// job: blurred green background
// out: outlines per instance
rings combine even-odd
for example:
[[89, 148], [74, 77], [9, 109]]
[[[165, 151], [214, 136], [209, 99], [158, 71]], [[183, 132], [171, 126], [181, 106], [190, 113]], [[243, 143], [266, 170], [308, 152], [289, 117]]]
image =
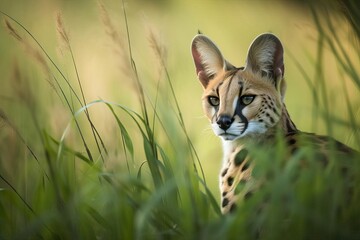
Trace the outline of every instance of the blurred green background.
[[[191, 40], [199, 30], [210, 37], [219, 47], [228, 61], [237, 66], [244, 64], [248, 47], [256, 36], [264, 32], [272, 32], [280, 38], [285, 48], [285, 76], [287, 83], [286, 104], [289, 112], [299, 129], [324, 135], [329, 134], [354, 148], [359, 149], [354, 136], [360, 133], [342, 122], [348, 121], [348, 112], [350, 107], [359, 125], [360, 101], [359, 89], [353, 81], [349, 80], [328, 46], [319, 48], [319, 32], [309, 5], [298, 1], [238, 1], [232, 0], [220, 1], [164, 0], [150, 1], [130, 0], [125, 2], [132, 52], [146, 96], [154, 103], [159, 89], [159, 108], [164, 116], [173, 114], [174, 108], [169, 107], [173, 102], [160, 59], [155, 50], [158, 45], [162, 49], [163, 57], [175, 91], [188, 134], [198, 154], [210, 190], [218, 198], [218, 175], [222, 152], [220, 140], [214, 136], [201, 108], [202, 87], [196, 78], [190, 47]], [[129, 75], [130, 70], [126, 27], [122, 2], [113, 0], [94, 1], [80, 0], [75, 1], [63, 0], [0, 0], [0, 10], [19, 21], [41, 44], [71, 83], [80, 94], [72, 60], [59, 36], [56, 23], [57, 13], [61, 12], [67, 32], [78, 72], [87, 102], [100, 99], [121, 104], [140, 113], [140, 106], [135, 84]], [[34, 118], [39, 122], [40, 128], [59, 141], [71, 119], [71, 113], [66, 109], [64, 100], [58, 97], [59, 92], [52, 87], [53, 82], [35, 54], [39, 49], [29, 35], [13, 22], [9, 20], [22, 39], [19, 43], [2, 23], [0, 30], [0, 108], [14, 127], [10, 127], [3, 120], [0, 126], [0, 173], [9, 181], [19, 186], [28, 178], [26, 169], [29, 152], [18, 135], [38, 153], [42, 148], [36, 145], [41, 139], [36, 131]], [[110, 170], [119, 164], [121, 148], [116, 123], [106, 106], [94, 106], [89, 109], [95, 124], [110, 152], [110, 159], [106, 166]], [[344, 14], [336, 9], [327, 9], [343, 47], [354, 64], [354, 68], [359, 68], [358, 43]], [[138, 152], [143, 141], [134, 132], [135, 124], [129, 119], [124, 119], [125, 124], [134, 137], [135, 158], [143, 159], [143, 153]], [[80, 153], [85, 151], [74, 129], [66, 138], [67, 143]], [[333, 117], [332, 128], [327, 127], [323, 111], [327, 108]], [[317, 79], [325, 79], [326, 93], [322, 95], [323, 90]], [[324, 8], [321, 4], [315, 7], [321, 19]], [[175, 117], [163, 120], [177, 125]], [[320, 92], [318, 102], [314, 101], [314, 92]], [[69, 92], [66, 83], [60, 81], [65, 91]], [[351, 105], [347, 104], [344, 92], [348, 94]], [[85, 136], [91, 135], [90, 130], [85, 127]], [[110, 34], [115, 28], [118, 39]], [[75, 110], [81, 107], [73, 102]], [[164, 135], [160, 130], [159, 138]], [[6, 185], [0, 181], [0, 187]], [[51, 72], [56, 72], [52, 66]]]

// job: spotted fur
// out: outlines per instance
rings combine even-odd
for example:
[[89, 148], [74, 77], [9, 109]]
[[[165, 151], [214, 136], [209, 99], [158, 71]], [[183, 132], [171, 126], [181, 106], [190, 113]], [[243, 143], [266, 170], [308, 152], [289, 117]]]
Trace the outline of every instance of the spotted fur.
[[[335, 143], [336, 147], [340, 152], [347, 153], [354, 151], [342, 144], [329, 138], [301, 132], [296, 128], [287, 111], [284, 102], [284, 97], [286, 88], [284, 77], [283, 47], [279, 39], [273, 34], [266, 33], [257, 37], [249, 48], [245, 66], [240, 68], [235, 67], [225, 60], [216, 45], [208, 38], [200, 33], [193, 40], [191, 49], [195, 64], [197, 75], [204, 89], [202, 100], [203, 107], [205, 114], [210, 121], [214, 133], [222, 139], [224, 153], [222, 167], [220, 174], [221, 208], [223, 213], [233, 211], [239, 198], [248, 199], [254, 190], [258, 188], [257, 183], [251, 177], [254, 161], [251, 161], [247, 145], [270, 143], [275, 140], [276, 132], [281, 131], [288, 146], [290, 156], [295, 153], [300, 146], [299, 142], [307, 141], [314, 145], [319, 144], [318, 149], [326, 151], [326, 144], [330, 142]], [[318, 158], [326, 165], [327, 161], [325, 154]]]

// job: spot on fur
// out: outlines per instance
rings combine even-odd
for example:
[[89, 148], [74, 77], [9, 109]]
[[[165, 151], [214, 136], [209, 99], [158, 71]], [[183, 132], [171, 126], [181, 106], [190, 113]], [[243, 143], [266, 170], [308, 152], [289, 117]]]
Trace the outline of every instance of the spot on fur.
[[224, 198], [222, 202], [222, 207], [226, 207], [229, 203], [229, 200], [226, 198]]
[[296, 140], [292, 138], [292, 140], [291, 138], [288, 142], [288, 145], [294, 145], [296, 142]]
[[254, 193], [250, 191], [248, 192], [244, 195], [244, 200], [246, 200], [250, 198], [253, 194]]
[[243, 161], [244, 161], [248, 154], [248, 150], [245, 148], [242, 149], [237, 153], [234, 159], [235, 166], [240, 166]]
[[242, 170], [245, 171], [246, 170], [250, 167], [250, 163], [248, 162], [246, 162], [243, 167]]
[[232, 212], [234, 212], [235, 211], [237, 207], [235, 203], [233, 204], [232, 204], [229, 211]]
[[228, 186], [232, 186], [233, 182], [234, 182], [234, 178], [232, 177], [228, 177], [227, 181], [228, 185]]
[[226, 174], [228, 170], [228, 168], [226, 168], [221, 174], [221, 175], [223, 178]]
[[246, 184], [246, 180], [245, 179], [241, 179], [239, 183], [237, 185], [234, 191], [234, 194], [237, 195], [243, 190]]

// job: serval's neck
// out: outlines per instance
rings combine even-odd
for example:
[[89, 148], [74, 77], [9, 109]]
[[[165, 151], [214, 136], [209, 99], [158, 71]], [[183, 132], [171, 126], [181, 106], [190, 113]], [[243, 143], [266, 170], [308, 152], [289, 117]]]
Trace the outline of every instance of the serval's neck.
[[285, 136], [291, 135], [296, 133], [299, 131], [294, 123], [291, 119], [289, 114], [284, 103], [282, 103], [283, 105], [281, 111], [281, 116], [277, 124], [276, 124], [272, 127], [268, 128], [266, 132], [260, 135], [256, 136], [252, 139], [244, 139], [246, 140], [242, 142], [242, 145], [262, 143], [265, 143], [269, 141], [273, 141], [279, 133]]
[[277, 126], [281, 128], [285, 135], [287, 135], [298, 132], [298, 130], [295, 125], [291, 119], [284, 103], [283, 102], [282, 114], [281, 118], [279, 122], [279, 126]]

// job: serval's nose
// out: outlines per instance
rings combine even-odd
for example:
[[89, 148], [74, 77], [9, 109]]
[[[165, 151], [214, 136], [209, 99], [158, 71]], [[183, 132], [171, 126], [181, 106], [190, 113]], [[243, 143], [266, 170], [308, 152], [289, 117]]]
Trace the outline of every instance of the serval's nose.
[[230, 127], [233, 121], [233, 119], [228, 115], [220, 115], [217, 121], [218, 126], [225, 131]]

